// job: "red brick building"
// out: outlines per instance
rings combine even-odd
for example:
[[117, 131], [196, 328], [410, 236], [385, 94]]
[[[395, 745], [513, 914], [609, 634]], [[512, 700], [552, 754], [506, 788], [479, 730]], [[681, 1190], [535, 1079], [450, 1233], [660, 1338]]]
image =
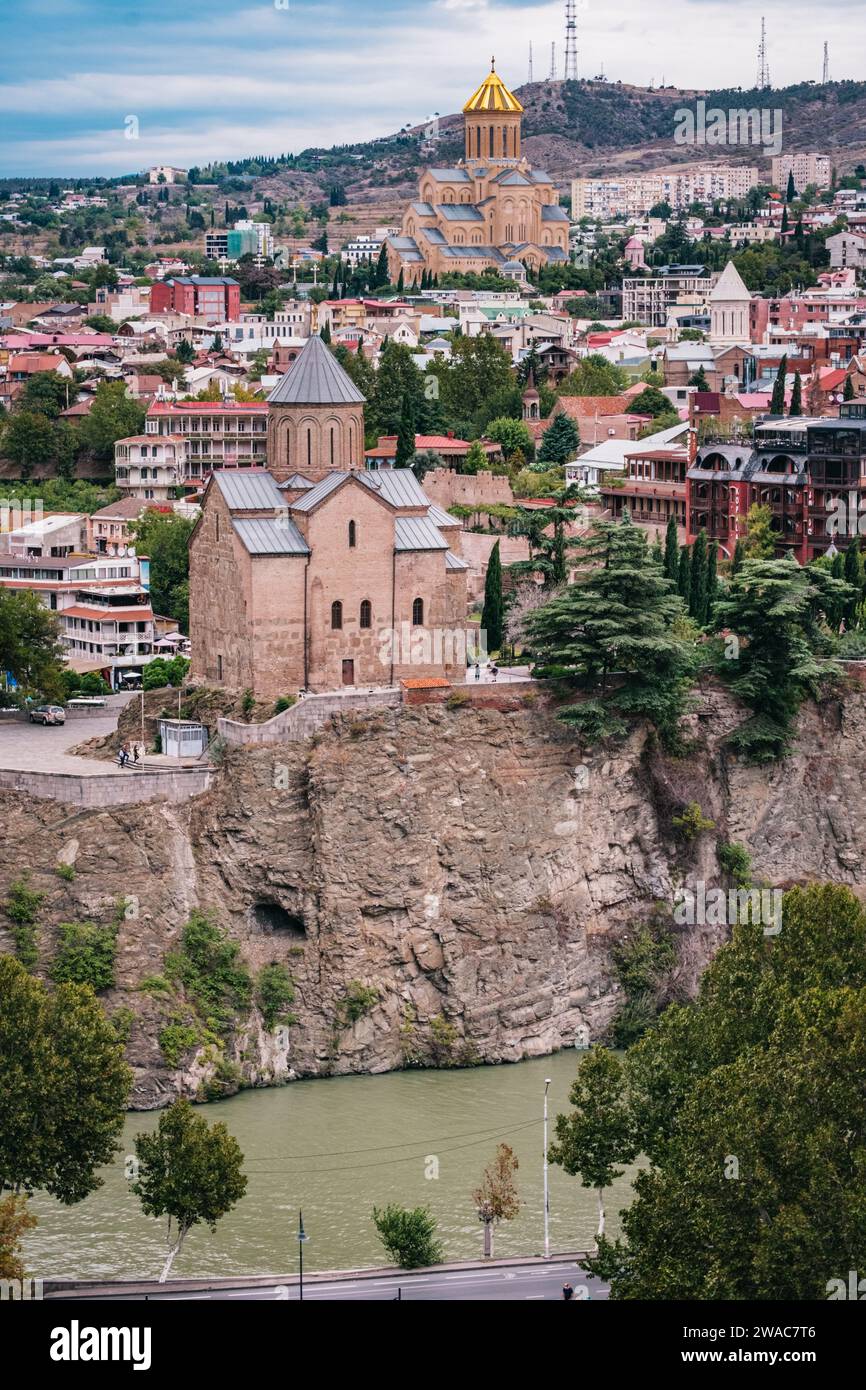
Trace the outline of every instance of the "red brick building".
[[151, 286], [150, 299], [151, 312], [176, 312], [218, 323], [240, 319], [240, 284], [230, 277], [178, 277], [155, 283]]

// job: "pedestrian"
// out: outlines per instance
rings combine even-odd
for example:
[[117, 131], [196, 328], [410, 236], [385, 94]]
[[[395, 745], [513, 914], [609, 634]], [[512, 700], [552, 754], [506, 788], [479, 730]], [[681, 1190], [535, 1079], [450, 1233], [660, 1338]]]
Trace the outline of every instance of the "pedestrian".
[[475, 680], [478, 681], [480, 680], [480, 665], [476, 662], [474, 670], [475, 674]]
[[574, 1295], [573, 1287], [569, 1283], [563, 1284], [562, 1295], [563, 1300], [568, 1301], [572, 1300]]
[[125, 769], [128, 758], [128, 752], [126, 744], [122, 744], [119, 751], [118, 762], [121, 769]]
[[137, 743], [133, 743], [132, 748], [132, 762], [133, 766], [137, 766], [139, 762], [139, 746]]

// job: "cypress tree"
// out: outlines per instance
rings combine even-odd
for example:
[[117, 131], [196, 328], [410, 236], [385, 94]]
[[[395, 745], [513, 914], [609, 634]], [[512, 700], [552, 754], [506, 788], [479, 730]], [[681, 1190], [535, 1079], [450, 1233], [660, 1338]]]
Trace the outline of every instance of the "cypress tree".
[[488, 653], [498, 652], [502, 648], [503, 638], [503, 616], [502, 572], [500, 553], [500, 542], [497, 541], [491, 553], [486, 575], [484, 601], [481, 622], [481, 630], [486, 633]]
[[405, 280], [403, 267], [401, 268], [397, 284], [398, 293], [402, 293], [405, 288]]
[[416, 451], [415, 442], [416, 430], [413, 404], [407, 391], [403, 398], [397, 444], [395, 465], [398, 469], [408, 467]]
[[854, 399], [854, 389], [853, 378], [849, 375], [847, 375], [845, 381], [843, 396], [843, 401], [849, 401]]
[[691, 571], [689, 546], [683, 546], [679, 554], [677, 587], [684, 604], [688, 609], [690, 601], [690, 579]]
[[789, 230], [789, 221], [787, 204], [783, 209], [780, 232], [783, 237]]
[[707, 559], [707, 595], [705, 625], [711, 625], [713, 620], [713, 614], [718, 592], [718, 542], [714, 540], [709, 543]]
[[702, 529], [692, 547], [691, 562], [689, 608], [690, 614], [699, 625], [703, 626], [706, 621], [707, 593], [707, 530]]
[[675, 517], [671, 516], [667, 524], [664, 554], [664, 575], [676, 585], [678, 579], [679, 557], [678, 530]]
[[664, 566], [664, 553], [658, 532], [656, 532], [654, 543], [652, 547], [651, 553], [653, 561], [663, 568]]
[[795, 377], [789, 414], [792, 418], [802, 416], [802, 386], [800, 373], [796, 373]]
[[786, 203], [795, 200], [797, 196], [797, 192], [792, 170], [789, 173], [786, 192]]
[[785, 410], [785, 389], [787, 370], [787, 354], [782, 356], [774, 384], [769, 411], [770, 416], [784, 416]]
[[850, 629], [856, 621], [858, 608], [862, 601], [866, 579], [858, 536], [853, 536], [849, 542], [844, 559], [844, 579], [856, 591], [845, 605], [844, 617], [846, 629]]
[[325, 322], [320, 331], [320, 336], [323, 342], [330, 345], [332, 341], [332, 336], [329, 322]]
[[741, 568], [745, 557], [743, 541], [739, 538], [736, 542], [731, 564], [731, 575], [732, 577], [738, 573]]
[[389, 282], [388, 260], [387, 255], [387, 248], [385, 243], [383, 243], [379, 255], [375, 269], [373, 283], [376, 288], [386, 286]]

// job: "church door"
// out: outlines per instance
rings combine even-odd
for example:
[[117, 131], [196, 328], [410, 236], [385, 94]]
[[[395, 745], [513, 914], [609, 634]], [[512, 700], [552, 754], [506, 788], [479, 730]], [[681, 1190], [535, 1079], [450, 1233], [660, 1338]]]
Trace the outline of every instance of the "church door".
[[354, 686], [355, 682], [354, 667], [354, 660], [345, 658], [342, 662], [342, 682], [344, 686]]

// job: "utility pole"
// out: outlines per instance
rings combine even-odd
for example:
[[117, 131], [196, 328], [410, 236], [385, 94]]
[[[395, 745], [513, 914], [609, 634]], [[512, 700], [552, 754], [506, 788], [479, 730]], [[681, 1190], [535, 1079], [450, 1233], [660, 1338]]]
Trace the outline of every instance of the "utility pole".
[[548, 1092], [551, 1081], [548, 1077], [545, 1081], [544, 1098], [544, 1152], [543, 1157], [544, 1219], [544, 1255], [547, 1260], [550, 1254], [549, 1225], [549, 1194], [548, 1171]]
[[770, 77], [767, 54], [766, 31], [765, 17], [761, 17], [761, 37], [758, 52], [758, 65], [757, 90], [766, 90], [770, 88]]
[[577, 62], [577, 31], [576, 0], [566, 0], [566, 40], [564, 77], [566, 81], [576, 81], [578, 73]]

